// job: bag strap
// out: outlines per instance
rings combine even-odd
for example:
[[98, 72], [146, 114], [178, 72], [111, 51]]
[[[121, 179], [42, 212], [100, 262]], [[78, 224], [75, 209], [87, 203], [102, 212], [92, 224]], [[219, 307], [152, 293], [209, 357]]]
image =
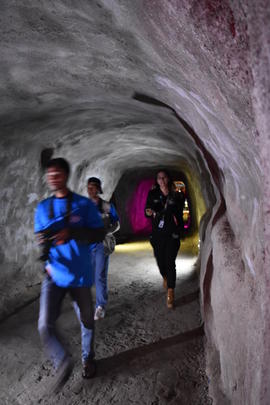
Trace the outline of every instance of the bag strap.
[[[65, 222], [68, 223], [70, 218], [72, 203], [73, 194], [70, 190], [67, 196], [67, 211], [65, 215], [64, 216]], [[54, 205], [54, 199], [57, 197], [53, 196], [52, 196], [50, 200], [49, 215], [49, 219], [51, 219], [51, 220], [55, 218]]]
[[165, 212], [167, 209], [168, 203], [169, 193], [166, 198], [166, 201], [164, 207]]
[[109, 214], [110, 212], [110, 207], [111, 209], [110, 203], [100, 198], [98, 204], [98, 208], [101, 213], [104, 213]]
[[108, 214], [110, 213], [111, 206], [110, 203], [104, 200], [103, 201], [103, 211]]
[[169, 197], [172, 197], [174, 200], [175, 196], [175, 194], [172, 190], [171, 193], [170, 191], [166, 197], [166, 200], [164, 206], [164, 211], [166, 211], [168, 205], [168, 201]]
[[166, 199], [164, 203], [162, 200], [162, 196], [160, 193], [160, 198], [162, 206], [163, 206], [163, 210], [166, 211], [168, 204], [169, 193], [166, 197]]

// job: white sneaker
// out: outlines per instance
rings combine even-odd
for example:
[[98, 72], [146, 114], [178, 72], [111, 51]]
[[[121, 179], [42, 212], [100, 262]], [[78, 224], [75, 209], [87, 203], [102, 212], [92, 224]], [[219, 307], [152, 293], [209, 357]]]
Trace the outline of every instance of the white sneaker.
[[99, 306], [98, 306], [95, 311], [94, 318], [94, 320], [98, 320], [105, 317], [105, 309], [103, 307]]

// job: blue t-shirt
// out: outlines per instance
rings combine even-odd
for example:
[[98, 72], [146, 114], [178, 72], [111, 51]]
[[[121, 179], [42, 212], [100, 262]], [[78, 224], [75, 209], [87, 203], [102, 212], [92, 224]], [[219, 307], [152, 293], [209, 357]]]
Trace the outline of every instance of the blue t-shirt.
[[[72, 239], [65, 243], [57, 246], [53, 245], [50, 249], [49, 255], [49, 259], [46, 263], [46, 268], [48, 267], [52, 278], [56, 285], [60, 287], [89, 287], [93, 284], [94, 280], [90, 257], [89, 244]], [[51, 197], [44, 200], [38, 204], [35, 214], [35, 222], [34, 229], [36, 233], [43, 231], [49, 227], [54, 231], [58, 231], [67, 227], [66, 221], [64, 217], [67, 213], [67, 198], [61, 198]], [[75, 228], [85, 227], [94, 228], [103, 228], [103, 222], [100, 214], [94, 203], [88, 198], [72, 193], [71, 207], [69, 219], [68, 227]], [[50, 219], [51, 201], [53, 205], [54, 218]]]

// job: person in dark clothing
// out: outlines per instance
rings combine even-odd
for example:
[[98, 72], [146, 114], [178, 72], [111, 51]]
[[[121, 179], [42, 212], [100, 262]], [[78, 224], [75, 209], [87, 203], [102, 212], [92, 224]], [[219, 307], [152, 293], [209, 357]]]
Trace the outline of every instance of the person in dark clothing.
[[93, 346], [94, 340], [94, 316], [90, 288], [93, 284], [93, 273], [91, 269], [91, 259], [89, 249], [89, 243], [100, 242], [104, 239], [105, 233], [102, 220], [95, 205], [87, 198], [70, 191], [67, 186], [67, 182], [69, 174], [69, 164], [65, 159], [60, 158], [49, 160], [46, 171], [46, 177], [47, 183], [54, 195], [40, 202], [37, 207], [35, 214], [35, 230], [42, 248], [42, 253], [40, 260], [44, 261], [45, 277], [42, 284], [38, 328], [42, 343], [53, 363], [56, 370], [55, 383], [53, 390], [57, 391], [66, 381], [72, 369], [71, 359], [66, 350], [58, 338], [55, 326], [56, 321], [60, 314], [61, 304], [67, 292], [79, 308], [81, 332], [83, 373], [83, 378], [91, 378], [95, 373], [94, 350]]
[[183, 229], [183, 217], [184, 197], [182, 193], [175, 190], [169, 173], [165, 170], [161, 170], [157, 172], [155, 185], [153, 189], [149, 191], [145, 207], [145, 216], [152, 219], [152, 232], [150, 240], [159, 270], [163, 278], [163, 285], [167, 290], [167, 304], [168, 308], [174, 308], [174, 291], [176, 280], [176, 269], [175, 262], [178, 251], [180, 247], [180, 240]]

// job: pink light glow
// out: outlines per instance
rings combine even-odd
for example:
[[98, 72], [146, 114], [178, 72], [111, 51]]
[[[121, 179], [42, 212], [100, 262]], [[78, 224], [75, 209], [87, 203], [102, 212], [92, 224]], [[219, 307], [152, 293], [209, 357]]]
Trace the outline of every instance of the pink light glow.
[[145, 217], [144, 212], [145, 205], [147, 197], [149, 191], [152, 187], [154, 183], [154, 179], [143, 179], [137, 186], [132, 196], [127, 205], [127, 211], [133, 231], [134, 233], [147, 234], [151, 233], [151, 221]]

